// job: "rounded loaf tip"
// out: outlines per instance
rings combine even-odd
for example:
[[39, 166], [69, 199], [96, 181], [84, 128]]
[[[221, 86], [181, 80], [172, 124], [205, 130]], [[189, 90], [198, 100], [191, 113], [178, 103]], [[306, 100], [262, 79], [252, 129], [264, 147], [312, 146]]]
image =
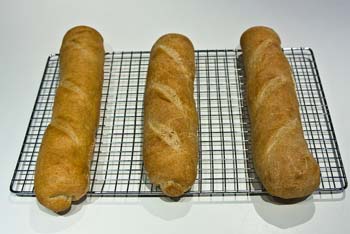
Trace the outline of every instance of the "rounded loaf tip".
[[84, 31], [88, 31], [96, 33], [100, 35], [100, 33], [95, 29], [89, 26], [83, 25], [77, 25], [79, 26], [75, 26], [69, 29], [66, 33], [66, 35], [68, 34], [80, 32]]
[[187, 189], [184, 189], [180, 184], [175, 182], [172, 180], [160, 184], [160, 187], [164, 194], [165, 194], [170, 197], [178, 197], [182, 195], [186, 192]]
[[189, 51], [194, 52], [194, 47], [190, 39], [186, 36], [182, 34], [176, 33], [169, 33], [162, 35], [156, 42], [151, 49], [154, 50], [160, 45], [166, 45], [170, 47], [182, 47], [186, 50]]
[[268, 40], [276, 42], [279, 46], [281, 43], [281, 41], [277, 33], [272, 29], [268, 27], [264, 26], [255, 26], [246, 30], [242, 35], [240, 39], [240, 44], [242, 48], [243, 49], [247, 47], [249, 44], [249, 47], [254, 47], [264, 41]]
[[177, 38], [179, 39], [183, 39], [188, 41], [191, 42], [189, 38], [186, 36], [182, 34], [178, 33], [167, 33], [163, 35], [157, 40], [171, 39], [175, 39]]
[[273, 196], [278, 197], [284, 199], [295, 199], [302, 198], [306, 197], [310, 195], [319, 187], [320, 181], [320, 170], [318, 165], [315, 161], [311, 159], [309, 163], [310, 167], [300, 173], [289, 173], [289, 176], [285, 176], [281, 179], [277, 178], [274, 179], [275, 183], [266, 183], [264, 185], [269, 193]]
[[56, 213], [64, 213], [71, 208], [72, 201], [72, 197], [71, 196], [63, 195], [58, 195], [49, 197], [44, 198], [40, 197], [37, 196], [38, 200], [42, 205]]
[[103, 38], [101, 34], [95, 29], [89, 26], [81, 25], [77, 26], [76, 26], [68, 30], [64, 36], [63, 41], [65, 41], [69, 39], [81, 40], [81, 39], [86, 37], [99, 38], [96, 40], [99, 40], [103, 42]]

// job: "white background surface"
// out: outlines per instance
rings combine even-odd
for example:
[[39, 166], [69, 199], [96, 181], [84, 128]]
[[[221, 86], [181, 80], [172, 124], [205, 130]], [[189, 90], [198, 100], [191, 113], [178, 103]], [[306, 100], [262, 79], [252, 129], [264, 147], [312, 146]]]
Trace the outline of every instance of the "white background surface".
[[34, 198], [19, 198], [9, 193], [9, 185], [33, 106], [48, 54], [58, 52], [63, 35], [71, 27], [81, 23], [95, 27], [104, 37], [109, 50], [148, 50], [159, 36], [168, 32], [179, 32], [189, 36], [197, 49], [213, 49], [234, 48], [238, 46], [241, 33], [252, 25], [266, 25], [272, 27], [280, 34], [284, 47], [299, 46], [313, 47], [347, 174], [350, 175], [350, 146], [348, 142], [350, 128], [349, 93], [350, 15], [350, 1], [191, 1], [187, 0], [165, 1], [52, 1], [6, 1], [0, 0], [0, 158], [0, 207], [1, 233], [184, 233], [346, 233], [350, 233], [350, 199], [346, 192], [335, 197], [311, 197], [307, 200], [294, 205], [278, 205], [265, 201], [260, 197], [217, 198], [212, 200], [203, 198], [187, 198], [178, 203], [164, 201], [158, 198], [89, 198], [81, 206], [74, 206], [71, 212], [64, 216], [53, 215], [39, 206]]

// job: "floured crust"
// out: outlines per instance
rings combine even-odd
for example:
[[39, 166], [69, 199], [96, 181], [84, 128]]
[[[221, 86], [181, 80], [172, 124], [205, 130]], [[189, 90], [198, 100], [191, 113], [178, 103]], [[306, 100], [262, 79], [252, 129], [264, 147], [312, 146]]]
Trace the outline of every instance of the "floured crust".
[[102, 88], [104, 56], [103, 40], [100, 34], [93, 29], [85, 26], [78, 26], [68, 31], [63, 40], [60, 52], [60, 83], [57, 89], [53, 109], [52, 119], [44, 134], [37, 161], [34, 185], [35, 193], [38, 200], [41, 204], [56, 212], [61, 212], [70, 208], [72, 201], [77, 201], [85, 195], [88, 189], [90, 161], [92, 156], [95, 137], [99, 119], [100, 104]]
[[161, 37], [154, 45], [151, 51], [150, 61], [148, 70], [144, 104], [144, 133], [143, 156], [145, 168], [152, 183], [160, 186], [163, 192], [170, 197], [176, 197], [180, 196], [192, 186], [195, 180], [197, 172], [198, 150], [197, 134], [198, 122], [193, 94], [194, 90], [195, 69], [194, 54], [193, 46], [189, 39], [182, 35], [178, 34], [168, 34]]
[[251, 125], [253, 158], [256, 173], [266, 189], [271, 195], [287, 199], [304, 197], [310, 194], [318, 188], [320, 181], [320, 170], [317, 163], [309, 151], [305, 140], [303, 134], [295, 85], [290, 66], [280, 46], [281, 42], [279, 37], [272, 29], [265, 27], [253, 27], [244, 32], [241, 38], [241, 46], [243, 51], [243, 55], [247, 85], [247, 97], [248, 107]]

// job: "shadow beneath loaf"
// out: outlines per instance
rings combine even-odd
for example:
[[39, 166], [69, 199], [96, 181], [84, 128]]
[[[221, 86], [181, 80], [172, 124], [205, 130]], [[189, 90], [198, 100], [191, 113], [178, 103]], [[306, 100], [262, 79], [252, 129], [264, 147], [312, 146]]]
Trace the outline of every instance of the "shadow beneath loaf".
[[284, 229], [297, 226], [307, 222], [313, 218], [315, 211], [315, 205], [312, 196], [307, 197], [300, 200], [284, 200], [267, 195], [263, 195], [261, 196], [253, 196], [252, 200], [255, 210], [260, 217], [268, 223], [277, 227]]
[[191, 197], [183, 197], [177, 201], [167, 197], [162, 197], [158, 198], [141, 198], [139, 201], [142, 207], [154, 216], [161, 218], [163, 220], [174, 220], [182, 218], [186, 216], [189, 212], [192, 206]]
[[[30, 211], [30, 216], [28, 217], [31, 229], [38, 233], [55, 233], [63, 231], [68, 229], [76, 224], [84, 215], [84, 203], [86, 203], [86, 200], [82, 201], [78, 201], [79, 203], [72, 204], [71, 208], [64, 212], [60, 212], [59, 214], [55, 213], [43, 206], [37, 202], [33, 202]], [[36, 212], [39, 208], [42, 212]]]
[[[315, 206], [313, 196], [295, 199], [283, 199], [267, 195], [262, 195], [258, 196], [251, 196], [251, 200], [258, 215], [268, 223], [282, 229], [285, 229], [303, 224], [310, 220], [313, 216], [315, 212]], [[241, 113], [242, 113], [245, 124], [243, 124], [244, 132], [247, 162], [246, 168], [252, 168], [248, 171], [248, 175], [251, 181], [252, 191], [259, 191], [266, 192], [259, 181], [257, 175], [255, 174], [252, 156], [252, 151], [249, 116], [247, 107], [246, 96], [246, 85], [242, 55], [239, 55], [236, 61], [239, 79], [241, 84], [242, 98]]]
[[[172, 198], [164, 196], [158, 197], [140, 197], [138, 200], [138, 204], [139, 204], [152, 215], [162, 219], [163, 220], [175, 220], [186, 216], [189, 212], [192, 205], [191, 200], [193, 199], [190, 197], [182, 197]], [[145, 170], [142, 176], [142, 180], [148, 190], [153, 192], [156, 191], [161, 194], [161, 190], [160, 190], [159, 186], [152, 185], [147, 176]]]

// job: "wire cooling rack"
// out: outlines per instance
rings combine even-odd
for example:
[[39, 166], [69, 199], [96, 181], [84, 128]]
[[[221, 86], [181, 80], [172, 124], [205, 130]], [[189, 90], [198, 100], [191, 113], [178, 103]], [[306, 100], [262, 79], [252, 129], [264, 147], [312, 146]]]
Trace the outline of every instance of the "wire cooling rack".
[[[249, 123], [246, 106], [244, 73], [241, 58], [241, 50], [199, 50], [195, 52], [196, 66], [195, 96], [199, 118], [199, 155], [198, 174], [194, 186], [184, 196], [204, 196], [244, 194], [266, 194], [254, 171], [251, 155]], [[163, 196], [159, 188], [150, 184], [143, 167], [142, 152], [143, 97], [150, 52], [134, 52], [115, 52], [106, 54], [105, 58], [103, 91], [100, 123], [91, 168], [91, 177], [89, 195], [96, 196]], [[284, 51], [292, 67], [296, 83], [304, 132], [309, 147], [321, 168], [321, 181], [318, 193], [341, 192], [348, 186], [334, 131], [312, 50], [307, 48], [289, 48]], [[59, 80], [59, 55], [52, 55], [48, 59], [43, 77], [20, 154], [9, 189], [20, 196], [33, 196], [34, 173], [36, 161], [43, 134], [50, 121], [55, 93]]]

